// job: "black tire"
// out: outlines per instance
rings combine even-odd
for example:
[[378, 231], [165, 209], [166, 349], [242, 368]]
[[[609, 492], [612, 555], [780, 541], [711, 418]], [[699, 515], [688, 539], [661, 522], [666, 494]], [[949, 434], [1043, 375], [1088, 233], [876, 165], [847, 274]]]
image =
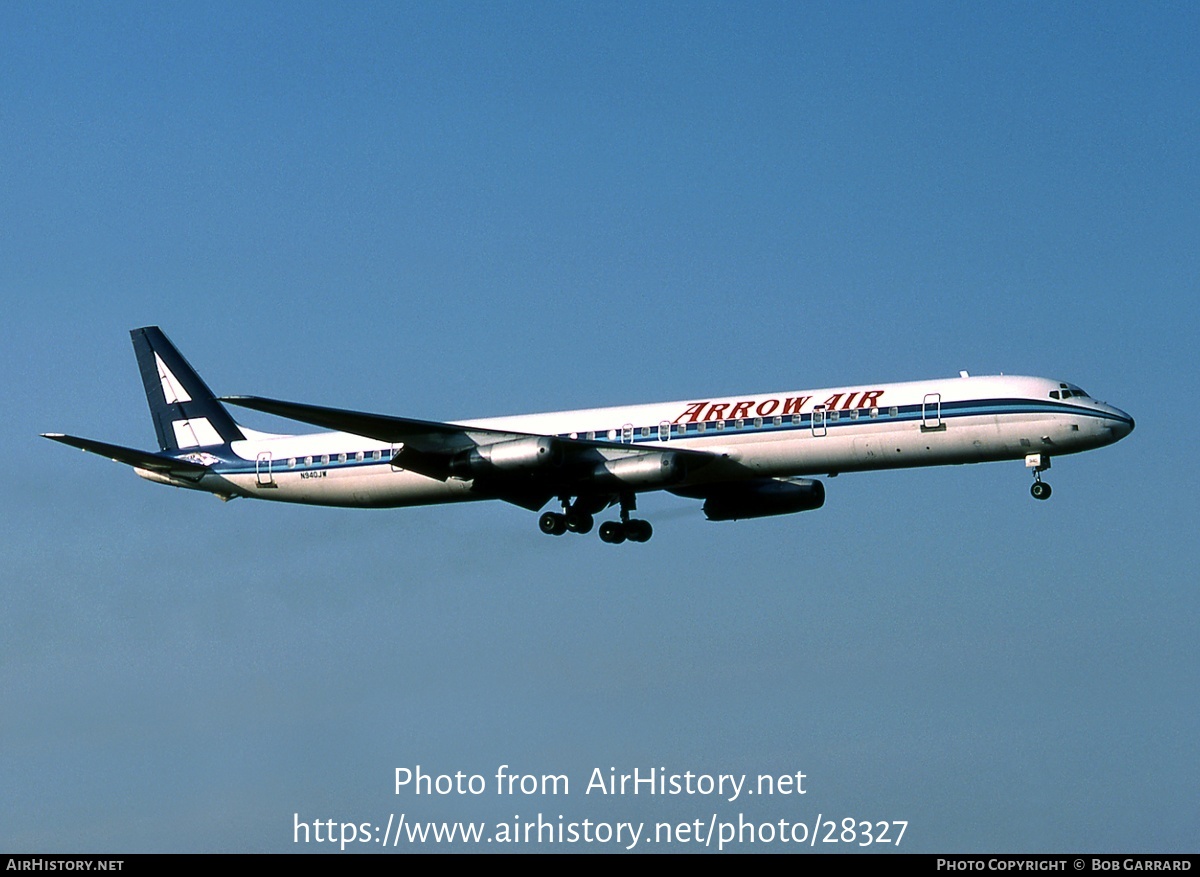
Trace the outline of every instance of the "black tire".
[[638, 519], [634, 519], [629, 521], [626, 527], [630, 541], [642, 543], [649, 541], [653, 533], [653, 529], [649, 521]]
[[1044, 482], [1034, 482], [1031, 488], [1031, 493], [1034, 498], [1040, 500], [1045, 500], [1049, 498], [1052, 492], [1049, 484]]
[[581, 534], [585, 534], [591, 531], [594, 525], [594, 519], [592, 515], [578, 510], [573, 509], [566, 512], [566, 526], [569, 531]]
[[546, 512], [539, 517], [539, 526], [542, 532], [548, 535], [561, 535], [567, 531], [567, 523], [564, 515], [552, 512]]
[[621, 523], [610, 521], [600, 524], [599, 533], [600, 539], [606, 543], [617, 544], [624, 542], [627, 536], [625, 527]]

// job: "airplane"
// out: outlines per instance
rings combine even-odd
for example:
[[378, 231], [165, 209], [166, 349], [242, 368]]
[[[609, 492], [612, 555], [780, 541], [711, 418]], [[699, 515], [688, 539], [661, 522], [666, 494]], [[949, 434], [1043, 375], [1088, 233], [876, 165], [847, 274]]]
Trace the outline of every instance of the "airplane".
[[[158, 326], [131, 330], [131, 335], [160, 450], [145, 451], [59, 433], [45, 433], [44, 437], [130, 465], [140, 477], [172, 486], [210, 492], [225, 500], [242, 497], [328, 506], [389, 508], [475, 500], [501, 500], [538, 513], [555, 498], [563, 510], [541, 512], [538, 525], [545, 534], [590, 533], [598, 513], [616, 506], [619, 518], [601, 523], [598, 536], [607, 543], [646, 542], [653, 533], [650, 522], [633, 516], [638, 493], [659, 490], [701, 501], [706, 519], [720, 522], [816, 510], [824, 504], [825, 488], [814, 475], [1021, 459], [1033, 472], [1032, 497], [1047, 500], [1052, 489], [1041, 477], [1053, 458], [1113, 444], [1134, 430], [1134, 419], [1122, 410], [1096, 400], [1073, 383], [1039, 377], [975, 376], [807, 390], [448, 422], [366, 413], [250, 396], [216, 397]], [[232, 419], [226, 403], [314, 425], [332, 432], [281, 435], [253, 431]]]

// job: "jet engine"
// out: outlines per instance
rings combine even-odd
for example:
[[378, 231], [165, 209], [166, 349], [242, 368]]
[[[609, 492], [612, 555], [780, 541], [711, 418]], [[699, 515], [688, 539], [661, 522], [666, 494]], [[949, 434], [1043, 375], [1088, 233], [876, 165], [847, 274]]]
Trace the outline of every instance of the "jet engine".
[[824, 504], [825, 492], [822, 482], [805, 479], [763, 479], [757, 481], [717, 486], [706, 490], [701, 494], [705, 499], [703, 510], [708, 520], [713, 521], [735, 520], [786, 514], [818, 509]]
[[508, 472], [526, 471], [549, 465], [559, 465], [562, 461], [562, 454], [557, 442], [549, 437], [529, 437], [478, 446], [457, 456], [450, 465], [450, 472], [455, 475], [470, 477], [492, 469]]
[[624, 485], [646, 487], [669, 485], [679, 481], [686, 475], [684, 461], [672, 451], [663, 451], [606, 461], [597, 465], [594, 471], [595, 477], [600, 480], [614, 480]]

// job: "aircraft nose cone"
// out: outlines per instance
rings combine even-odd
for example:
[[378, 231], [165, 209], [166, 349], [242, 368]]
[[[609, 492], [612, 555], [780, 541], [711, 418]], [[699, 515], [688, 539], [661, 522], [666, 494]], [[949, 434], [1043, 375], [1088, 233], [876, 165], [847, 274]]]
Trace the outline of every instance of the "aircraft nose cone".
[[1118, 440], [1122, 439], [1131, 433], [1135, 426], [1135, 422], [1132, 417], [1119, 409], [1115, 409], [1115, 413], [1119, 416], [1119, 419], [1112, 422], [1107, 428], [1113, 433], [1114, 440]]

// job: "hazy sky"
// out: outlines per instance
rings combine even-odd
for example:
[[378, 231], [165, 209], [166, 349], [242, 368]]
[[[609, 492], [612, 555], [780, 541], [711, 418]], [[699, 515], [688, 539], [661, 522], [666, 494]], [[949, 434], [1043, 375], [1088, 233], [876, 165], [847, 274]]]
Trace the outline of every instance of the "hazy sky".
[[[675, 3], [90, 4], [0, 3], [0, 289], [4, 298], [3, 539], [0, 543], [0, 851], [296, 851], [293, 822], [418, 820], [721, 821], [907, 820], [906, 851], [1195, 851], [1200, 797], [1196, 418], [1200, 197], [1200, 15], [1192, 4]], [[160, 324], [218, 393], [249, 393], [426, 418], [447, 419], [999, 371], [1069, 379], [1134, 415], [1138, 431], [1117, 446], [1054, 461], [1050, 502], [1032, 501], [1021, 462], [837, 477], [822, 511], [742, 523], [706, 523], [697, 503], [659, 494], [639, 501], [657, 534], [644, 546], [541, 536], [533, 514], [499, 503], [388, 511], [300, 508], [179, 491], [141, 481], [126, 468], [42, 440], [55, 430], [146, 448], [155, 444], [127, 330]], [[805, 796], [584, 795], [592, 770], [805, 775]], [[568, 775], [566, 796], [395, 795], [395, 768], [492, 776], [505, 763], [513, 773]], [[239, 411], [247, 425], [275, 429], [279, 422]]]

